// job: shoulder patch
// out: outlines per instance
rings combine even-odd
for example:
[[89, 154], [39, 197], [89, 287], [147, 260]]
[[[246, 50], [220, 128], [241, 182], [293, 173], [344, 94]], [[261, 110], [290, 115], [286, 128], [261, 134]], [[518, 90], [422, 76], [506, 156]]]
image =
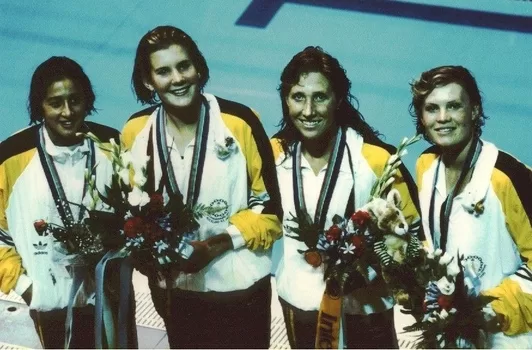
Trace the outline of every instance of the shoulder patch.
[[37, 147], [38, 141], [38, 135], [37, 131], [41, 125], [35, 125], [24, 129], [7, 138], [7, 139], [0, 143], [0, 164], [4, 163], [4, 161], [10, 158], [15, 155], [22, 153], [31, 149]]
[[532, 196], [529, 195], [532, 187], [532, 171], [525, 165], [509, 154], [499, 150], [498, 156], [494, 167], [504, 173], [511, 181], [522, 203], [529, 218], [532, 218]]

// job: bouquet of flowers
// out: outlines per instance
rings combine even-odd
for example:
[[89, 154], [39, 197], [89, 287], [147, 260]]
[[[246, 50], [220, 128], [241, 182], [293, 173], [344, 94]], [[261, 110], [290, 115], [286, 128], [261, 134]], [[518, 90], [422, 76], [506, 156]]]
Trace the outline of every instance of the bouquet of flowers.
[[[410, 264], [416, 260], [421, 249], [421, 244], [414, 235], [408, 234], [408, 225], [401, 211], [398, 207], [401, 201], [398, 190], [390, 190], [390, 186], [394, 183], [397, 170], [401, 162], [401, 158], [407, 154], [406, 148], [421, 139], [421, 134], [414, 137], [403, 139], [395, 154], [388, 160], [382, 175], [373, 186], [368, 203], [348, 218], [344, 218], [338, 215], [334, 216], [332, 226], [326, 230], [319, 230], [307, 213], [300, 213], [299, 217], [292, 216], [289, 220], [296, 223], [295, 227], [286, 224], [287, 231], [295, 234], [287, 236], [302, 241], [307, 245], [308, 249], [301, 252], [309, 264], [316, 267], [326, 262], [325, 278], [330, 286], [337, 290], [340, 295], [348, 294], [357, 286], [363, 285], [374, 279], [377, 274], [372, 266], [379, 265], [386, 266], [389, 271], [400, 263], [405, 263], [404, 255], [409, 258], [405, 260]], [[401, 252], [402, 259], [393, 263], [395, 256], [394, 252]], [[394, 250], [388, 249], [392, 244], [398, 246]], [[387, 194], [389, 199], [383, 199]]]
[[[335, 295], [346, 295], [360, 285], [365, 283], [359, 278], [363, 276], [366, 281], [373, 279], [372, 269], [368, 269], [372, 255], [371, 252], [372, 238], [368, 233], [367, 228], [370, 217], [366, 211], [358, 211], [346, 219], [336, 215], [333, 219], [333, 225], [318, 235], [317, 244], [305, 251], [300, 251], [304, 256], [305, 260], [312, 266], [317, 267], [325, 262], [326, 266], [324, 278], [330, 282], [329, 287], [334, 289]], [[298, 239], [309, 236], [300, 233], [304, 230], [312, 230], [309, 224], [301, 224], [297, 227], [290, 227], [289, 231], [296, 234], [288, 237]], [[289, 221], [297, 222], [296, 218], [292, 217]]]
[[422, 305], [416, 310], [418, 314], [414, 315], [418, 321], [403, 329], [408, 332], [422, 331], [417, 344], [419, 348], [483, 348], [483, 332], [487, 326], [484, 316], [487, 306], [494, 298], [480, 294], [480, 279], [472, 265], [464, 262], [461, 258], [455, 258], [437, 248], [434, 252], [427, 253], [425, 257], [425, 264], [418, 269], [418, 279], [424, 287], [424, 299]]
[[112, 140], [109, 146], [103, 143], [91, 132], [84, 135], [93, 140], [98, 147], [111, 155], [113, 170], [111, 183], [106, 189], [106, 195], [98, 194], [102, 201], [114, 209], [115, 214], [107, 220], [106, 225], [113, 228], [123, 240], [123, 251], [128, 255], [132, 256], [137, 265], [153, 267], [159, 272], [164, 273], [158, 277], [164, 278], [169, 272], [170, 267], [177, 267], [192, 254], [193, 248], [188, 242], [193, 239], [197, 239], [198, 221], [206, 215], [211, 215], [227, 208], [198, 204], [192, 207], [185, 205], [181, 194], [170, 195], [165, 204], [165, 196], [169, 195], [160, 188], [155, 191], [148, 189], [148, 169], [149, 157], [133, 157], [130, 152]]
[[34, 222], [34, 228], [40, 236], [51, 236], [54, 240], [54, 260], [63, 265], [67, 266], [85, 266], [94, 267], [104, 254], [119, 243], [106, 225], [102, 224], [102, 220], [114, 216], [110, 212], [96, 209], [101, 203], [95, 183], [95, 176], [93, 172], [85, 171], [85, 180], [88, 190], [88, 204], [68, 203], [79, 208], [79, 219], [71, 222], [66, 222], [63, 226], [48, 222], [44, 219], [39, 219]]

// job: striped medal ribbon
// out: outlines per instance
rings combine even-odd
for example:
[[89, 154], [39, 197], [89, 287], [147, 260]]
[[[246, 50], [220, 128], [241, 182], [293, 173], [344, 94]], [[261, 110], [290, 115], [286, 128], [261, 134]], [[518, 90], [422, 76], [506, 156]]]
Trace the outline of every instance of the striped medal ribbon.
[[[187, 196], [184, 200], [184, 204], [191, 210], [199, 197], [203, 169], [205, 160], [207, 146], [209, 127], [209, 107], [205, 100], [202, 104], [195, 137], [195, 141], [191, 168], [190, 172]], [[174, 195], [183, 197], [178, 187], [167, 144], [166, 129], [166, 120], [163, 106], [159, 108], [155, 125], [155, 131], [158, 153], [162, 175], [161, 183], [165, 186], [170, 197]]]
[[429, 209], [429, 227], [430, 233], [433, 237], [435, 242], [439, 243], [439, 247], [444, 253], [446, 250], [446, 245], [448, 236], [449, 222], [453, 201], [459, 189], [461, 188], [466, 176], [474, 166], [480, 154], [482, 147], [482, 143], [479, 139], [475, 137], [469, 149], [458, 180], [456, 184], [446, 198], [440, 210], [440, 233], [439, 242], [434, 238], [435, 214], [435, 198], [436, 186], [438, 182], [439, 169], [442, 162], [442, 156], [440, 155], [435, 172], [433, 183]]
[[[346, 144], [346, 131], [342, 128], [338, 128], [337, 134], [332, 152], [329, 159], [327, 169], [318, 200], [314, 217], [314, 222], [321, 231], [324, 228], [326, 220], [328, 208], [331, 200], [339, 173]], [[307, 208], [305, 202], [301, 166], [301, 142], [297, 142], [294, 146], [292, 155], [293, 167], [293, 184], [294, 204], [298, 220], [304, 220], [308, 215]]]

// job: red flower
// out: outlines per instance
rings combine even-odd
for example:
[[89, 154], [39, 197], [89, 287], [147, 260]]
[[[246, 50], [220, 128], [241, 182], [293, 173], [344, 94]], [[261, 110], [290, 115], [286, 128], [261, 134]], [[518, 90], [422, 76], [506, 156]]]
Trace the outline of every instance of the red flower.
[[150, 200], [149, 204], [153, 209], [158, 211], [162, 211], [164, 207], [164, 203], [162, 194], [158, 193], [154, 193], [150, 195]]
[[145, 234], [146, 234], [145, 238], [147, 238], [150, 242], [154, 242], [164, 237], [164, 232], [162, 228], [160, 226], [155, 223], [149, 222], [151, 223], [146, 223], [144, 226]]
[[143, 222], [141, 218], [137, 217], [130, 217], [132, 218], [128, 218], [124, 224], [124, 232], [127, 238], [133, 238], [137, 237], [138, 234], [142, 228]]
[[153, 220], [156, 218], [161, 216], [163, 211], [164, 211], [164, 202], [162, 194], [158, 193], [154, 193], [150, 195], [150, 202], [147, 204], [146, 208], [146, 216], [147, 216], [149, 220]]
[[352, 244], [355, 246], [355, 252], [354, 250], [355, 256], [359, 257], [363, 254], [365, 246], [365, 242], [363, 237], [359, 235], [353, 235], [351, 239]]
[[320, 253], [318, 251], [314, 250], [309, 250], [304, 253], [304, 257], [307, 263], [316, 268], [320, 266], [322, 262], [322, 258]]
[[334, 224], [327, 230], [326, 235], [326, 239], [331, 242], [334, 241], [338, 240], [340, 238], [342, 231], [342, 229], [335, 224]]
[[363, 226], [369, 219], [370, 221], [370, 214], [366, 211], [360, 210], [356, 212], [351, 216], [351, 220], [354, 221], [352, 222], [358, 226]]
[[48, 224], [43, 219], [39, 219], [34, 222], [34, 227], [37, 233], [40, 235], [45, 232], [48, 226]]
[[446, 311], [450, 310], [453, 306], [453, 300], [452, 296], [442, 294], [442, 295], [439, 296], [437, 302], [441, 309], [445, 309]]

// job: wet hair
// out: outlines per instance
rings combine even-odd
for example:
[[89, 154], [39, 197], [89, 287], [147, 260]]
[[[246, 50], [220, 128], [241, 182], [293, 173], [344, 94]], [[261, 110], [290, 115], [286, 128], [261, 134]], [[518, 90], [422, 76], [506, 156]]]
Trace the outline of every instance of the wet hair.
[[467, 68], [460, 66], [439, 66], [422, 73], [419, 79], [410, 83], [412, 96], [412, 101], [409, 107], [409, 111], [414, 120], [418, 134], [423, 134], [427, 141], [431, 142], [427, 137], [424, 126], [421, 121], [423, 113], [423, 109], [426, 98], [430, 95], [435, 88], [444, 86], [452, 83], [456, 83], [460, 85], [468, 95], [472, 107], [477, 116], [475, 123], [475, 136], [480, 137], [482, 133], [482, 128], [488, 118], [484, 113], [482, 102], [482, 97], [476, 81], [473, 75]]
[[69, 79], [81, 89], [86, 106], [86, 115], [90, 115], [97, 110], [94, 108], [95, 96], [90, 80], [78, 63], [67, 57], [63, 57], [53, 56], [39, 65], [33, 74], [31, 81], [27, 107], [30, 118], [30, 125], [39, 123], [43, 121], [43, 110], [42, 105], [48, 89], [53, 83], [65, 79]]
[[166, 49], [173, 45], [178, 45], [184, 48], [190, 57], [192, 62], [200, 77], [199, 86], [202, 91], [209, 78], [209, 69], [205, 59], [195, 42], [189, 35], [180, 29], [172, 26], [159, 26], [146, 33], [140, 40], [137, 48], [132, 76], [132, 87], [138, 100], [143, 104], [154, 104], [158, 103], [156, 93], [145, 86], [144, 81], [150, 76], [150, 55], [155, 52], [161, 50]]
[[358, 100], [350, 93], [351, 81], [347, 78], [346, 71], [341, 65], [338, 60], [326, 52], [320, 46], [308, 46], [302, 51], [296, 54], [285, 67], [281, 75], [281, 82], [278, 88], [281, 100], [283, 117], [279, 123], [280, 131], [274, 136], [280, 139], [284, 153], [288, 153], [291, 146], [302, 137], [290, 118], [286, 99], [292, 87], [299, 83], [301, 77], [306, 74], [314, 72], [323, 74], [329, 82], [335, 95], [338, 105], [334, 115], [335, 121], [338, 126], [342, 127], [346, 126], [354, 129], [366, 139], [372, 139], [377, 138], [379, 134], [371, 127], [366, 123], [362, 115], [354, 104], [358, 105]]

